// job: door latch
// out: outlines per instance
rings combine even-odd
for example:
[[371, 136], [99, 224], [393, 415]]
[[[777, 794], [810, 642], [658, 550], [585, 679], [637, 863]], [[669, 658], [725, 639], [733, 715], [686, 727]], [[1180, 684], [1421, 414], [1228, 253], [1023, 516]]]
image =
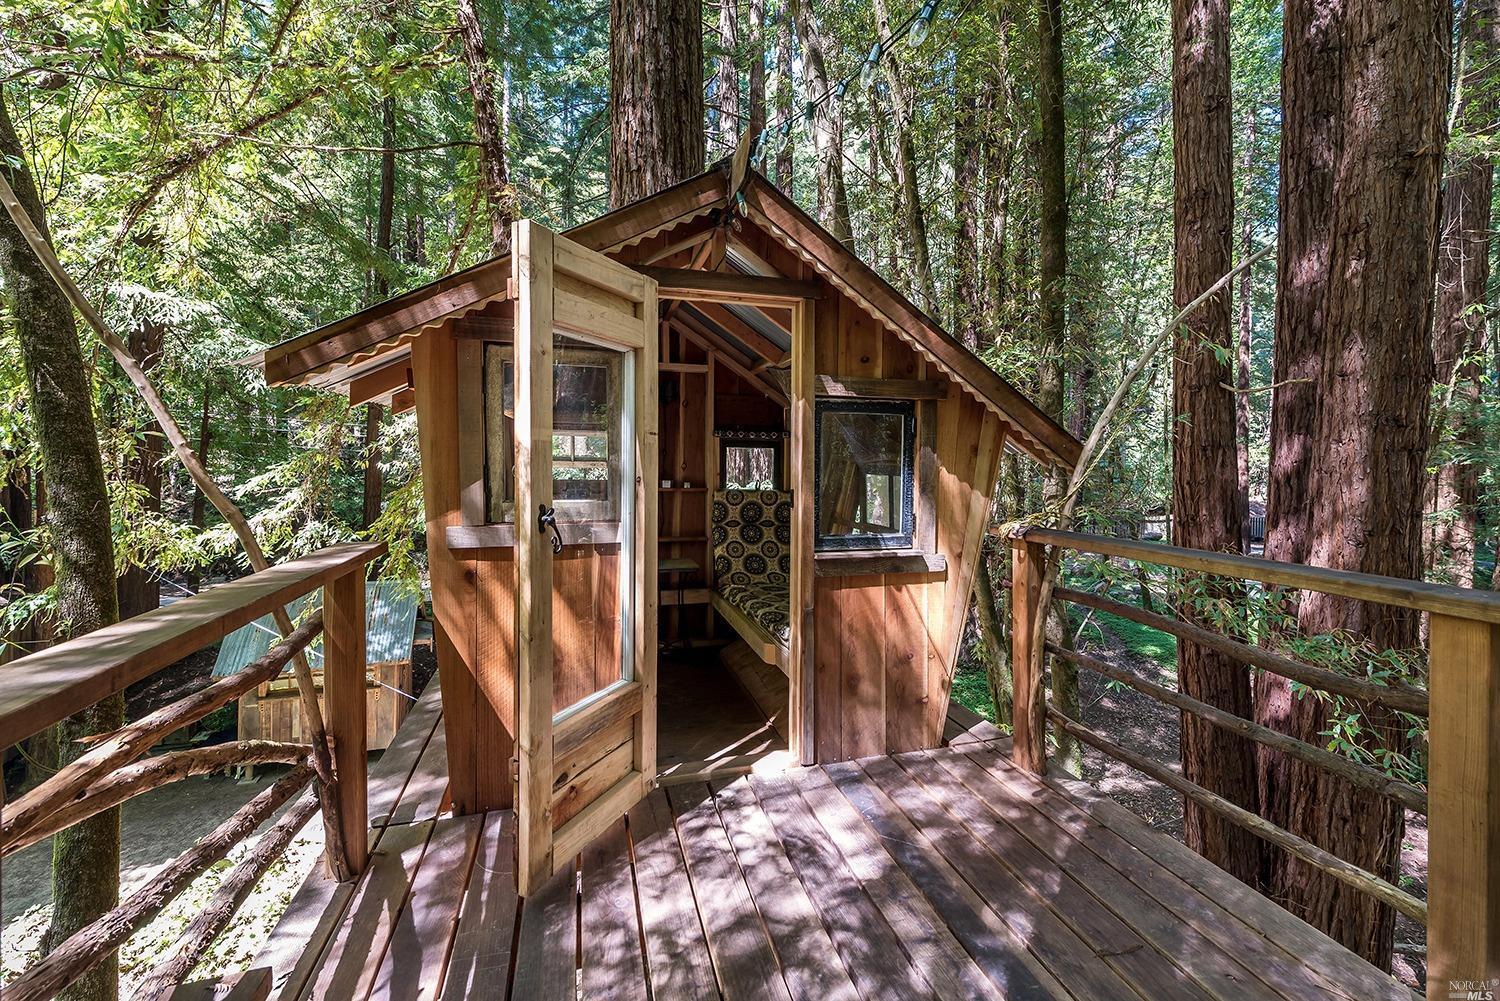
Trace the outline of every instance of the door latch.
[[556, 520], [554, 508], [544, 505], [539, 505], [538, 523], [539, 529], [545, 536], [548, 527], [552, 529], [553, 536], [551, 542], [553, 554], [560, 554], [563, 549], [563, 541]]

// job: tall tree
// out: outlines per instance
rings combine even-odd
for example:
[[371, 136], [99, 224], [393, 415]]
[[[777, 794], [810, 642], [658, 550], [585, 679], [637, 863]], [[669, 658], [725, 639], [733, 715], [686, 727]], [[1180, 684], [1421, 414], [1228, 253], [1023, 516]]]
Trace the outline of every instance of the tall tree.
[[[1305, 563], [1309, 551], [1312, 461], [1310, 448], [1318, 413], [1317, 381], [1324, 338], [1324, 299], [1329, 279], [1334, 174], [1341, 148], [1343, 70], [1339, 59], [1345, 0], [1284, 0], [1275, 316], [1265, 552], [1267, 559]], [[1264, 746], [1256, 751], [1259, 814], [1285, 827], [1290, 807], [1287, 757]], [[1288, 680], [1264, 671], [1256, 681], [1255, 713], [1260, 724], [1289, 733], [1293, 697]], [[1268, 847], [1263, 854], [1262, 879], [1265, 886], [1275, 885], [1285, 855]]]
[[[31, 249], [8, 213], [0, 213], [0, 272], [20, 347], [30, 406], [46, 482], [60, 633], [78, 636], [117, 621], [118, 611], [110, 509], [92, 404], [93, 396], [71, 306]], [[120, 834], [118, 809], [112, 809], [62, 831], [53, 838], [52, 919], [43, 944], [51, 948], [114, 907], [118, 901]], [[27, 214], [50, 242], [43, 205], [7, 109], [4, 89], [0, 86], [0, 169]], [[82, 738], [116, 729], [124, 722], [124, 696], [113, 696], [57, 725], [57, 767], [86, 750]], [[118, 968], [114, 962], [104, 962], [59, 996], [70, 1001], [109, 1001], [118, 995]]]
[[1441, 455], [1433, 486], [1432, 535], [1429, 541], [1429, 561], [1441, 575], [1460, 587], [1474, 586], [1476, 541], [1478, 532], [1479, 471], [1474, 454], [1481, 448], [1479, 414], [1486, 336], [1485, 306], [1489, 280], [1494, 164], [1485, 150], [1473, 148], [1494, 125], [1500, 106], [1497, 88], [1500, 83], [1500, 4], [1495, 0], [1468, 0], [1460, 30], [1462, 67], [1444, 197], [1432, 344], [1441, 405], [1435, 417]]
[[747, 60], [749, 64], [747, 106], [747, 129], [752, 136], [758, 134], [766, 125], [765, 31], [766, 25], [766, 0], [750, 0], [748, 7], [749, 23]]
[[814, 112], [813, 130], [817, 191], [817, 211], [820, 223], [840, 242], [852, 246], [853, 234], [843, 168], [843, 111], [839, 101], [831, 97], [818, 101], [831, 91], [825, 47], [817, 17], [809, 0], [788, 0], [794, 13], [803, 55], [804, 97], [809, 103], [819, 101]]
[[786, 0], [786, 4], [781, 11], [776, 23], [776, 73], [773, 99], [775, 106], [774, 122], [778, 127], [774, 167], [774, 177], [777, 187], [789, 195], [793, 193], [793, 141], [788, 127], [792, 120], [794, 96], [793, 53], [793, 13], [789, 6], [796, 0]]
[[[924, 306], [930, 312], [936, 312], [936, 289], [931, 262], [927, 229], [917, 172], [916, 151], [912, 133], [913, 96], [894, 52], [888, 52], [881, 59], [882, 73], [886, 83], [886, 94], [891, 113], [892, 143], [897, 180], [900, 186], [901, 217], [904, 230], [903, 241], [911, 259], [913, 275]], [[891, 26], [886, 0], [874, 0], [879, 34], [883, 38], [891, 34]]]
[[738, 14], [738, 0], [719, 0], [717, 72], [715, 78], [715, 107], [714, 112], [715, 157], [726, 156], [732, 153], [739, 137], [741, 106], [740, 75], [737, 54], [739, 41]]
[[[1240, 535], [1240, 552], [1248, 556], [1251, 551], [1250, 502], [1250, 433], [1253, 314], [1253, 269], [1248, 268], [1241, 274], [1238, 285], [1238, 330], [1235, 375], [1235, 423], [1238, 503], [1241, 522]], [[1250, 202], [1255, 159], [1256, 123], [1256, 108], [1251, 104], [1244, 112], [1244, 131], [1240, 165], [1242, 173], [1240, 213], [1241, 217], [1240, 240], [1242, 258], [1248, 258], [1253, 252], [1254, 223]]]
[[461, 44], [461, 54], [468, 76], [472, 101], [474, 130], [479, 152], [479, 185], [484, 197], [491, 231], [490, 250], [495, 257], [508, 252], [511, 226], [516, 213], [515, 198], [509, 179], [509, 166], [502, 112], [497, 108], [493, 69], [490, 63], [487, 44], [475, 0], [457, 0], [456, 12]]
[[[1173, 0], [1174, 304], [1183, 310], [1232, 270], [1234, 208], [1228, 0]], [[1216, 551], [1235, 550], [1240, 542], [1241, 518], [1236, 471], [1236, 427], [1232, 369], [1223, 359], [1233, 357], [1229, 292], [1224, 289], [1187, 316], [1175, 334], [1172, 417], [1172, 536], [1176, 545]], [[1250, 742], [1183, 712], [1180, 738], [1183, 775], [1249, 809], [1255, 806], [1254, 753]], [[1249, 671], [1240, 663], [1197, 645], [1183, 643], [1178, 646], [1178, 673], [1183, 692], [1244, 718], [1253, 714]], [[1189, 847], [1252, 886], [1258, 871], [1255, 837], [1191, 801], [1185, 803], [1184, 834]], [[1180, 614], [1193, 618], [1188, 601]]]
[[[1062, 0], [1038, 0], [1037, 102], [1039, 122], [1036, 156], [1039, 198], [1038, 240], [1040, 264], [1036, 345], [1037, 371], [1036, 403], [1045, 413], [1060, 422], [1064, 419], [1065, 393], [1065, 357], [1067, 322], [1068, 217], [1064, 85]], [[1076, 667], [1069, 661], [1052, 657], [1048, 667], [1051, 700], [1062, 711], [1078, 719], [1080, 703]], [[1064, 733], [1058, 737], [1058, 755], [1066, 768], [1081, 774], [1081, 747]], [[1055, 614], [1047, 625], [1049, 641], [1065, 642], [1070, 634], [1058, 603], [1053, 605]], [[1055, 472], [1048, 477], [1046, 492], [1049, 499], [1062, 491], [1063, 479]]]
[[[1342, 147], [1336, 162], [1319, 393], [1321, 401], [1311, 449], [1313, 518], [1308, 560], [1317, 566], [1415, 579], [1422, 575], [1423, 491], [1429, 434], [1432, 297], [1439, 217], [1439, 191], [1447, 107], [1453, 10], [1450, 0], [1409, 0], [1395, 18], [1386, 0], [1346, 0], [1342, 40]], [[1398, 806], [1317, 768], [1292, 762], [1289, 830], [1392, 882], [1396, 881], [1405, 815]], [[1388, 968], [1393, 946], [1394, 910], [1296, 860], [1288, 861], [1271, 893], [1299, 915], [1378, 966]], [[1338, 631], [1377, 650], [1414, 648], [1419, 638], [1416, 613], [1309, 592], [1301, 597], [1298, 626], [1306, 636]], [[1293, 735], [1315, 743], [1329, 726], [1329, 707], [1319, 699], [1295, 699], [1292, 704]], [[1364, 739], [1399, 753], [1406, 749], [1405, 728], [1374, 707], [1363, 707]]]
[[701, 0], [610, 0], [610, 202], [614, 208], [642, 198], [704, 170], [704, 111]]
[[[393, 229], [396, 177], [396, 119], [394, 98], [387, 94], [382, 101], [382, 148], [380, 156], [380, 177], [375, 238], [376, 258], [373, 280], [374, 300], [380, 302], [388, 298], [390, 290], [388, 275], [392, 263]], [[382, 501], [381, 451], [380, 440], [384, 407], [378, 403], [366, 403], [365, 426], [365, 459], [363, 475], [362, 527], [369, 528], [380, 516]]]

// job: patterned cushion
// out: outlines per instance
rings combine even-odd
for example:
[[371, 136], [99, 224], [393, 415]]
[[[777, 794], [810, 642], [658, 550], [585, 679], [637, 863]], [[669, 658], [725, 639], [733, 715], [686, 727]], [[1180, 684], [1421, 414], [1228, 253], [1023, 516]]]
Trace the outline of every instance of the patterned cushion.
[[712, 514], [713, 564], [717, 591], [728, 601], [785, 643], [789, 636], [788, 617], [790, 558], [789, 554], [792, 494], [786, 491], [764, 490], [715, 491]]

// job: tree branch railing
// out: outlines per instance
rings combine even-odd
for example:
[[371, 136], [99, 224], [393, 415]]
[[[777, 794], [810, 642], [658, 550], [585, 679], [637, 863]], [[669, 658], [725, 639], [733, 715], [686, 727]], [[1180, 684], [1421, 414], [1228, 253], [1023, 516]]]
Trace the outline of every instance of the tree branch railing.
[[[250, 665], [110, 733], [96, 737], [87, 751], [0, 811], [0, 859], [134, 797], [183, 779], [238, 765], [285, 764], [291, 769], [115, 908], [56, 945], [44, 958], [4, 986], [6, 1001], [39, 1001], [57, 995], [113, 953], [195, 880], [313, 782], [321, 787], [288, 810], [226, 877], [206, 909], [196, 917], [170, 957], [149, 974], [144, 997], [167, 998], [190, 973], [262, 875], [281, 856], [296, 833], [321, 809], [326, 836], [325, 863], [334, 877], [351, 880], [363, 870], [367, 856], [364, 581], [367, 565], [384, 552], [384, 544], [347, 544], [250, 575], [0, 667], [0, 746], [9, 746], [150, 675], [298, 597], [323, 588], [324, 606]], [[163, 739], [277, 677], [321, 634], [324, 641], [325, 740], [322, 756], [333, 764], [334, 783], [323, 789], [318, 777], [319, 748], [312, 744], [252, 740], [145, 757]]]
[[[1012, 658], [1015, 698], [1012, 755], [1018, 765], [1039, 774], [1047, 771], [1046, 724], [1171, 788], [1193, 802], [1339, 880], [1428, 926], [1428, 983], [1500, 978], [1500, 594], [1051, 529], [1025, 529], [1009, 537], [1012, 553]], [[1101, 675], [1217, 727], [1273, 749], [1429, 817], [1428, 902], [1195, 783], [1171, 765], [1147, 759], [1046, 703], [1036, 653], [1038, 600], [1050, 563], [1066, 552], [1087, 553], [1274, 586], [1314, 591], [1421, 611], [1429, 614], [1428, 689], [1342, 674], [1187, 622], [1085, 591], [1056, 587], [1053, 597], [1133, 621], [1314, 689], [1428, 720], [1428, 789], [1165, 687], [1119, 665], [1044, 642], [1043, 652]]]

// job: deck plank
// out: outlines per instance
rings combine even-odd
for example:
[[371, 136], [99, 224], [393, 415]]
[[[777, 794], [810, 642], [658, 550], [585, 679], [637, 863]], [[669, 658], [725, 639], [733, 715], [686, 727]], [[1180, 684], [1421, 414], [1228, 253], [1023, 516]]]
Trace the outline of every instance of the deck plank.
[[[1079, 884], [993, 815], [926, 751], [898, 756], [890, 765], [866, 763], [866, 768], [915, 824], [927, 832], [943, 855], [984, 897], [1035, 930], [1031, 947], [1076, 994], [1086, 985], [1095, 997], [1123, 996], [1128, 992], [1100, 981], [1098, 966], [1106, 964], [1129, 982], [1147, 1000], [1159, 998], [1205, 999], [1208, 995], [1189, 980], [1170, 958], [1156, 951], [1112, 911], [1102, 907]], [[937, 822], [932, 812], [944, 808], [966, 829], [962, 834]], [[889, 768], [902, 768], [909, 780], [902, 782]]]
[[442, 994], [443, 1001], [463, 1001], [468, 998], [504, 999], [506, 995], [520, 908], [515, 879], [514, 860], [515, 821], [512, 810], [487, 813], [464, 895]]
[[[1137, 889], [1138, 895], [1156, 902], [1180, 926], [1192, 929], [1246, 968], [1278, 995], [1290, 997], [1343, 998], [1345, 993], [1307, 964], [1298, 945], [1282, 946], [1245, 923], [1238, 914], [1183, 881], [1175, 871], [1095, 822], [1069, 798], [1012, 765], [1006, 757], [989, 750], [965, 748], [971, 764], [987, 774], [993, 784], [981, 787], [999, 789], [1008, 800], [1030, 802], [1055, 825], [1123, 875]], [[1152, 836], [1143, 842], [1155, 848], [1168, 843], [1176, 845], [1203, 866], [1210, 865], [1179, 842], [1140, 823]], [[1255, 897], [1254, 909], [1275, 908], [1288, 922], [1301, 923], [1257, 892], [1212, 867]]]
[[576, 869], [571, 861], [550, 878], [525, 902], [516, 949], [517, 959], [511, 997], [528, 1001], [572, 1001], [576, 998], [577, 920]]
[[647, 1001], [647, 992], [644, 961], [628, 835], [623, 817], [582, 852], [582, 896], [580, 925], [582, 998], [603, 1001]]
[[[1142, 819], [1101, 792], [1071, 776], [1049, 775], [1043, 783], [1061, 798], [1059, 809], [1076, 818], [1091, 839], [1106, 841], [1116, 838], [1158, 863], [1171, 878], [1158, 892], [1171, 899], [1181, 890], [1170, 880], [1176, 880], [1208, 900], [1213, 908], [1247, 924], [1253, 936], [1262, 937], [1309, 968], [1312, 975], [1333, 988], [1336, 995], [1392, 1001], [1416, 1001], [1422, 997], [1415, 992], [1178, 842], [1149, 827]], [[1010, 765], [1002, 759], [993, 766], [1001, 774]]]
[[709, 788], [703, 784], [671, 787], [669, 797], [715, 971], [725, 1001], [790, 1001], [790, 994], [780, 972], [776, 954], [756, 910], [754, 901], [741, 873]]
[[[1180, 967], [1213, 996], [1231, 1001], [1251, 998], [1270, 1001], [1287, 997], [1323, 997], [1327, 994], [1270, 987], [1261, 976], [1275, 976], [1283, 970], [1294, 970], [1295, 963], [1276, 966], [1269, 970], [1252, 970], [1238, 960], [1248, 943], [1225, 946], [1210, 938], [1198, 925], [1184, 920], [1134, 884], [1121, 872], [1042, 813], [1029, 797], [1019, 796], [979, 763], [984, 754], [977, 750], [972, 758], [967, 754], [949, 755], [936, 759], [997, 817], [1009, 825], [1060, 868], [1072, 876], [1104, 906], [1110, 908], [1164, 954], [1174, 957]], [[1136, 857], [1132, 869], [1150, 868], [1143, 858]]]
[[[961, 942], [975, 962], [1009, 1001], [1069, 997], [1069, 992], [1027, 948], [1025, 942], [948, 863], [924, 831], [919, 831], [877, 784], [872, 781], [858, 763], [850, 762], [826, 766], [824, 771], [877, 837], [881, 844], [942, 917], [952, 934]], [[1128, 997], [1131, 989], [1105, 969], [1105, 993], [1090, 996]], [[940, 827], [954, 823], [946, 815], [935, 813]]]
[[407, 901], [410, 888], [434, 824], [428, 822], [389, 829], [382, 838], [379, 849], [371, 854], [370, 865], [358, 882], [351, 902], [341, 924], [321, 958], [305, 997], [317, 999], [361, 999], [366, 997], [396, 921]]
[[380, 1001], [416, 1001], [436, 998], [441, 987], [483, 821], [480, 815], [437, 820], [411, 888], [410, 900], [396, 921], [369, 996]]
[[785, 980], [793, 996], [821, 1001], [858, 1001], [859, 995], [829, 935], [745, 778], [716, 787], [715, 798], [725, 830], [780, 962]]
[[834, 846], [839, 850], [854, 876], [884, 915], [914, 963], [942, 998], [1004, 998], [1004, 994], [975, 963], [927, 898], [883, 848], [877, 836], [821, 770], [814, 769], [798, 775], [794, 785]]
[[783, 776], [750, 778], [751, 788], [819, 915], [825, 928], [861, 995], [866, 998], [937, 999], [928, 982], [911, 962], [896, 933], [822, 829], [812, 817], [795, 786]]
[[439, 725], [435, 729], [420, 756], [402, 793], [391, 814], [390, 824], [403, 824], [436, 818], [443, 807], [447, 796], [449, 782], [445, 727]]
[[442, 732], [442, 700], [438, 676], [434, 675], [408, 713], [390, 744], [370, 768], [368, 775], [368, 811], [373, 828], [382, 828], [402, 797], [412, 774], [434, 734]]
[[711, 960], [667, 797], [658, 789], [629, 811], [628, 824], [634, 848], [638, 899], [652, 991], [655, 998], [714, 1001], [720, 997]]

